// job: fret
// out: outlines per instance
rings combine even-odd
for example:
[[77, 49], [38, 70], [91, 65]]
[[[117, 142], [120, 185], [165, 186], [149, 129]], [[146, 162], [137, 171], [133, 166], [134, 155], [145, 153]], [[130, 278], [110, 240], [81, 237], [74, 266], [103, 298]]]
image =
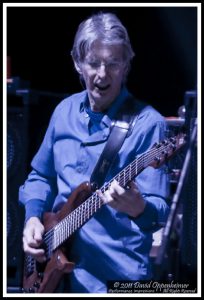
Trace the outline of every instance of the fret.
[[69, 237], [72, 233], [73, 221], [73, 215], [71, 214], [65, 219], [67, 219], [68, 227], [68, 235]]
[[88, 200], [87, 202], [88, 206], [87, 213], [87, 219], [89, 219], [89, 215], [90, 217], [89, 212], [90, 204]]
[[[59, 245], [80, 227], [102, 206], [103, 202], [102, 203], [99, 197], [94, 194], [84, 202], [67, 217], [65, 221], [63, 219], [58, 225], [58, 227], [56, 227], [54, 244], [57, 245], [55, 248]], [[118, 174], [115, 178], [121, 186], [124, 186], [143, 170], [143, 168], [147, 166], [152, 160], [155, 155], [155, 150], [153, 153], [150, 151], [143, 155], [142, 155], [137, 158]], [[100, 189], [104, 193], [110, 186], [113, 180], [111, 181]], [[157, 154], [162, 151], [156, 150]], [[60, 229], [61, 234], [57, 233]], [[60, 223], [60, 228], [59, 226]], [[65, 229], [66, 226], [66, 231]]]
[[69, 220], [68, 225], [69, 223], [69, 229], [68, 232], [69, 230], [69, 235], [68, 235], [69, 237], [72, 233], [72, 214], [70, 214], [68, 220]]
[[87, 202], [89, 201], [85, 201], [85, 208], [84, 221], [86, 220], [86, 216], [87, 206]]
[[81, 206], [81, 210], [80, 215], [81, 222], [80, 225], [81, 225], [85, 222], [86, 212], [86, 205], [84, 205], [84, 202]]
[[55, 249], [57, 245], [57, 241], [58, 237], [57, 233], [57, 229], [55, 226], [53, 233], [53, 242], [54, 246], [53, 244], [53, 249]]
[[70, 230], [70, 228], [68, 220], [66, 222], [66, 235], [69, 236]]
[[124, 171], [120, 172], [119, 174], [120, 182], [119, 180], [121, 187], [122, 185], [124, 173]]
[[74, 229], [76, 230], [78, 227], [78, 220], [77, 215], [77, 211], [75, 208], [74, 213]]
[[118, 176], [115, 177], [118, 178], [118, 181], [121, 186], [122, 186], [123, 176], [123, 172], [120, 172]]
[[93, 197], [91, 197], [90, 200], [90, 215], [93, 215], [93, 211], [92, 207], [93, 203]]
[[129, 177], [128, 181], [131, 181], [132, 180], [131, 175], [132, 177], [132, 164], [130, 164], [129, 173]]
[[138, 172], [138, 160], [136, 160], [135, 170], [135, 174], [139, 173]]
[[81, 205], [83, 213], [82, 214], [83, 223], [87, 222], [86, 221], [87, 207], [87, 201], [83, 202], [85, 203], [81, 203], [83, 204]]
[[63, 227], [64, 220], [61, 225], [60, 239], [60, 243], [62, 243], [63, 239], [64, 235], [65, 237], [64, 226]]
[[77, 210], [76, 208], [76, 212], [77, 224], [77, 230], [80, 226], [80, 211], [81, 207], [80, 206]]
[[61, 233], [61, 223], [60, 223], [58, 228], [57, 232], [56, 232], [58, 236], [57, 239], [57, 245], [61, 244], [60, 243]]
[[123, 187], [125, 187], [126, 181], [126, 168], [123, 173], [124, 173], [123, 176]]
[[76, 230], [78, 227], [78, 221], [79, 223], [77, 211], [75, 208], [74, 213], [74, 229]]
[[[85, 222], [87, 218], [88, 202], [87, 204], [88, 201], [85, 201], [85, 205], [83, 206], [84, 208], [84, 214], [83, 212], [84, 222]], [[83, 204], [82, 203], [82, 205], [83, 205]]]
[[74, 231], [73, 226], [74, 228], [73, 219], [73, 214], [71, 214], [70, 217], [70, 236]]
[[89, 217], [92, 216], [92, 201], [93, 197], [90, 197], [88, 203], [89, 203], [88, 208], [88, 210], [87, 219], [91, 218]]
[[84, 215], [84, 208], [83, 203], [79, 208], [78, 206], [79, 212], [79, 226], [81, 226], [83, 224], [84, 220], [83, 221]]
[[78, 210], [75, 209], [74, 212], [74, 229], [76, 230], [78, 227], [79, 222], [78, 215]]
[[94, 204], [95, 202], [95, 208], [94, 210], [96, 213], [97, 209], [97, 198], [96, 196], [95, 200]]
[[[103, 201], [100, 199], [96, 193], [95, 193], [86, 200], [66, 217], [50, 230], [46, 233], [44, 241], [46, 245], [48, 256], [50, 257], [53, 250], [57, 248], [61, 244], [79, 228], [103, 205]], [[170, 156], [175, 152], [175, 148], [179, 149], [185, 144], [184, 137], [175, 137], [173, 141], [170, 139], [163, 142], [164, 143], [157, 144], [147, 152], [140, 155], [115, 176], [115, 177], [108, 182], [103, 185], [100, 190], [103, 194], [110, 187], [114, 179], [122, 186], [125, 187], [127, 183], [135, 178], [143, 169], [152, 164], [154, 167], [155, 161], [159, 164], [161, 157], [164, 158], [163, 161]]]

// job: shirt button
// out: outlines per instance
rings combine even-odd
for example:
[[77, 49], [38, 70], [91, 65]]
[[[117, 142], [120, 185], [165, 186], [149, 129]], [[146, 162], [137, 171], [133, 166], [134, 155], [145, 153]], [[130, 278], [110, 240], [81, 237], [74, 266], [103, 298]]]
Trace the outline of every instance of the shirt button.
[[81, 167], [77, 167], [76, 169], [78, 173], [81, 173], [83, 170], [83, 168]]

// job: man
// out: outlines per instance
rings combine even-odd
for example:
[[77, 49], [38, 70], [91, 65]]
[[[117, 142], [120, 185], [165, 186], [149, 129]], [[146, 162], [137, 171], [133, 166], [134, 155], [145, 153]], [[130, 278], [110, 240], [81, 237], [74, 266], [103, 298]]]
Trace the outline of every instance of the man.
[[[26, 217], [23, 235], [23, 246], [25, 252], [32, 255], [39, 262], [46, 261], [45, 250], [41, 247], [44, 231], [42, 220], [43, 212], [52, 210], [54, 212], [60, 211], [72, 193], [82, 182], [89, 181], [95, 166], [107, 142], [110, 132], [111, 124], [117, 114], [132, 97], [125, 85], [127, 76], [134, 53], [131, 47], [127, 31], [116, 16], [110, 13], [97, 13], [81, 23], [76, 34], [71, 54], [77, 71], [86, 89], [63, 100], [56, 108], [53, 114], [42, 144], [32, 163], [32, 170], [25, 183], [20, 189], [19, 196], [26, 209]], [[149, 253], [152, 243], [152, 233], [159, 228], [159, 224], [166, 221], [169, 209], [165, 201], [168, 194], [168, 182], [164, 168], [156, 169], [148, 167], [128, 184], [128, 188], [120, 186], [117, 180], [113, 180], [109, 188], [103, 192], [99, 189], [97, 193], [104, 204], [80, 229], [76, 231], [69, 252], [69, 256], [75, 263], [75, 267], [68, 277], [68, 292], [85, 293], [106, 293], [108, 280], [143, 280], [150, 279], [152, 275], [149, 259]], [[164, 139], [165, 122], [162, 116], [152, 107], [135, 100], [132, 105], [132, 111], [135, 116], [134, 126], [124, 142], [111, 167], [104, 181], [108, 182], [138, 155], [150, 149], [154, 143]]]

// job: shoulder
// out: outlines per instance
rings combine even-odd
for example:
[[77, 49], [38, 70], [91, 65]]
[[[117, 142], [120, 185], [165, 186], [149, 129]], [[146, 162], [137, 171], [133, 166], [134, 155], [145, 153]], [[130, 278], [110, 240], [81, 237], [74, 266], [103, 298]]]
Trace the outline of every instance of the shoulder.
[[162, 116], [160, 112], [156, 110], [153, 106], [149, 105], [148, 105], [144, 107], [140, 114], [141, 119], [142, 118], [145, 118], [150, 120], [154, 122], [154, 121], [157, 122], [165, 122], [165, 118]]
[[57, 121], [55, 120], [61, 118], [65, 118], [69, 115], [75, 113], [75, 114], [80, 111], [81, 104], [85, 101], [87, 94], [86, 90], [78, 93], [76, 93], [69, 96], [68, 96], [59, 102], [59, 103], [55, 108], [53, 112], [52, 117], [53, 121]]
[[86, 91], [81, 91], [83, 92], [73, 94], [69, 96], [68, 96], [59, 102], [55, 108], [51, 116], [49, 124], [50, 126], [48, 127], [53, 128], [57, 126], [57, 123], [60, 127], [62, 125], [59, 125], [63, 123], [63, 120], [67, 122], [67, 120], [69, 120], [71, 115], [74, 116], [80, 111], [81, 103], [83, 103], [85, 101], [87, 93]]
[[159, 122], [164, 123], [165, 123], [165, 119], [158, 110], [157, 110], [151, 105], [143, 101], [136, 99], [135, 100], [135, 110], [138, 111], [138, 119], [146, 122], [150, 123], [150, 124]]
[[87, 94], [87, 92], [85, 91], [81, 91], [83, 92], [76, 93], [69, 96], [65, 98], [56, 106], [55, 110], [60, 111], [58, 110], [62, 110], [64, 111], [68, 110], [72, 108], [76, 108], [78, 107], [80, 108], [81, 103], [85, 101]]
[[145, 120], [149, 121], [150, 123], [155, 122], [165, 122], [165, 119], [158, 110], [155, 109], [151, 104], [146, 101], [140, 99], [132, 93], [130, 92], [128, 92], [128, 101], [125, 102], [126, 108], [131, 113], [135, 112], [134, 113], [137, 117], [138, 119]]

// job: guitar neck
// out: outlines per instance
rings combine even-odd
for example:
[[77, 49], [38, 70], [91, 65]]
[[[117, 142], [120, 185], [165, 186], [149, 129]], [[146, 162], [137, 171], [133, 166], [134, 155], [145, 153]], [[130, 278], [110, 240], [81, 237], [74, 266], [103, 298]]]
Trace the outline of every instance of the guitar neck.
[[[44, 241], [47, 247], [47, 256], [50, 257], [53, 251], [65, 242], [69, 237], [92, 217], [94, 213], [98, 211], [101, 207], [103, 205], [103, 201], [99, 197], [97, 193], [95, 192], [87, 199], [49, 231], [45, 233]], [[148, 166], [158, 167], [168, 159], [176, 149], [181, 147], [184, 143], [183, 136], [180, 142], [177, 137], [175, 138], [171, 138], [160, 143], [156, 145], [152, 148], [138, 157], [128, 165], [120, 172], [113, 178], [107, 183], [102, 186], [100, 190], [103, 194], [110, 186], [115, 179], [121, 187], [126, 187], [128, 183], [132, 180]], [[176, 142], [179, 144], [176, 147]]]
[[[45, 234], [44, 242], [46, 243], [48, 251], [48, 257], [53, 253], [51, 252], [58, 247], [64, 242], [77, 230], [91, 218], [95, 212], [99, 210], [103, 204], [103, 202], [95, 192], [86, 200], [55, 226]], [[150, 163], [157, 153], [156, 149], [152, 149], [147, 152], [143, 154], [132, 162], [120, 172], [110, 181], [102, 186], [100, 190], [103, 194], [110, 186], [114, 179], [120, 184], [120, 186], [124, 187], [132, 180]]]

